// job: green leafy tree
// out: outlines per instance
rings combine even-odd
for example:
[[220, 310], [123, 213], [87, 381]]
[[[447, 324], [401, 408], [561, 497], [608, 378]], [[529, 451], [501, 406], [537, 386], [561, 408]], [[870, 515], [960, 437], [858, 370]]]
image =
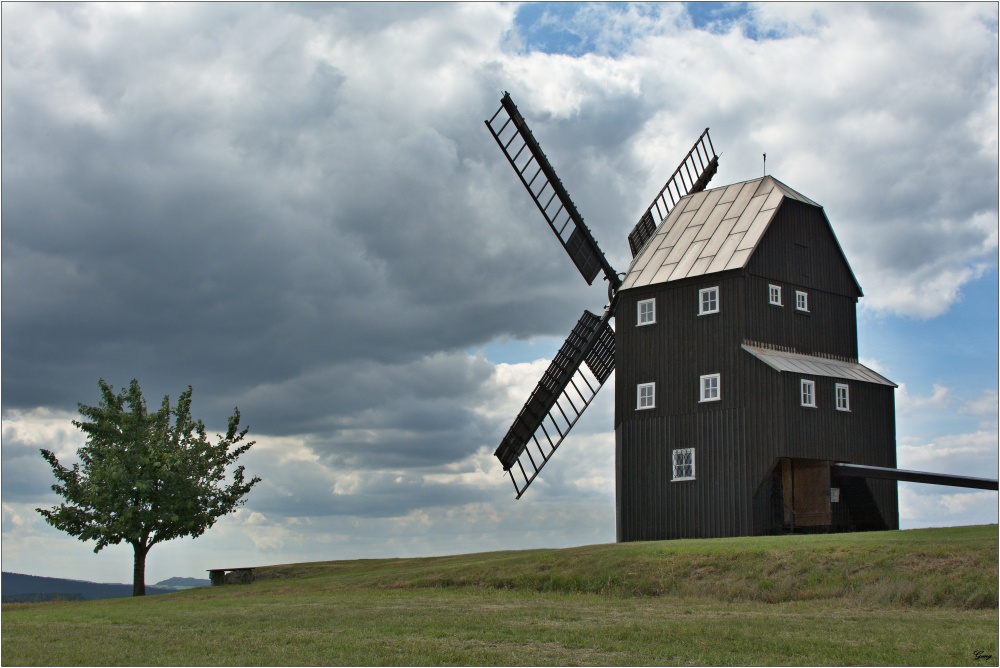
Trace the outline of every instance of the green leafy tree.
[[[254, 442], [241, 443], [249, 428], [239, 429], [240, 415], [238, 407], [229, 419], [227, 432], [212, 445], [201, 420], [193, 421], [190, 410], [192, 387], [183, 392], [173, 408], [167, 395], [158, 411], [149, 413], [137, 380], [117, 394], [102, 378], [99, 382], [102, 395], [99, 406], [78, 405], [83, 420], [72, 423], [88, 435], [86, 444], [77, 451], [81, 463], [65, 468], [51, 451], [40, 450], [59, 482], [51, 488], [66, 500], [52, 509], [36, 509], [49, 524], [84, 541], [96, 540], [95, 553], [107, 546], [127, 542], [134, 550], [133, 596], [145, 595], [145, 558], [154, 544], [186, 536], [199, 537], [221, 517], [234, 511], [259, 478], [245, 479], [243, 465], [232, 467]], [[232, 469], [233, 482], [227, 485], [227, 472]]]

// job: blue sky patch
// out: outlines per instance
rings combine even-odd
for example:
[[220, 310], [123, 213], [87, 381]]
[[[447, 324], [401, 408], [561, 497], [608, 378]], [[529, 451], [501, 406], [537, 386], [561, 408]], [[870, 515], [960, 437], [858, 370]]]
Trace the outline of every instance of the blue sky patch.
[[[544, 53], [580, 56], [589, 53], [601, 53], [607, 55], [617, 55], [626, 49], [636, 34], [608, 31], [607, 17], [631, 13], [655, 19], [660, 16], [660, 7], [654, 4], [543, 2], [523, 4], [519, 7], [514, 21], [525, 51], [539, 51]], [[630, 21], [621, 25], [633, 25]]]
[[[609, 31], [609, 21], [601, 17], [620, 16], [629, 12], [654, 20], [661, 16], [661, 6], [657, 4], [635, 3], [606, 3], [540, 2], [519, 5], [514, 21], [525, 51], [580, 56], [589, 53], [600, 53], [615, 55], [625, 50], [638, 33], [631, 34]], [[746, 3], [714, 2], [691, 2], [683, 4], [692, 26], [697, 29], [719, 34], [730, 31], [735, 24], [740, 24], [743, 31], [751, 40], [776, 36], [768, 34], [760, 34], [756, 26], [748, 20], [750, 6]]]

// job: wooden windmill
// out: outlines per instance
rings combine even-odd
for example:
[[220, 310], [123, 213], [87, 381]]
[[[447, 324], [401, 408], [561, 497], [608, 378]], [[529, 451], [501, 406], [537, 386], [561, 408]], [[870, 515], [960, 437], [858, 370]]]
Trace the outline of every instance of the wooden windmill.
[[791, 530], [857, 530], [898, 528], [897, 480], [997, 489], [995, 480], [896, 470], [894, 383], [858, 362], [856, 304], [862, 293], [822, 207], [771, 176], [707, 190], [720, 164], [706, 128], [627, 237], [633, 258], [627, 271], [619, 275], [608, 262], [509, 95], [502, 96], [500, 109], [485, 123], [549, 225], [588, 284], [603, 272], [610, 300], [601, 317], [585, 310], [494, 453], [521, 498], [614, 370], [618, 370], [615, 399], [617, 536], [619, 541], [767, 534]]

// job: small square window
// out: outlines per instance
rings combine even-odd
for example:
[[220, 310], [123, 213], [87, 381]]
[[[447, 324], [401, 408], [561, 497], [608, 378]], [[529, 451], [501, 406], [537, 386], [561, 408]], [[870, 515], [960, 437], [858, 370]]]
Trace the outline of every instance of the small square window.
[[720, 399], [720, 374], [705, 375], [700, 377], [700, 402], [716, 401]]
[[770, 284], [769, 287], [769, 303], [773, 305], [782, 306], [781, 293], [781, 286]]
[[655, 299], [648, 299], [637, 302], [637, 326], [652, 324], [656, 323], [655, 314]]
[[849, 400], [849, 385], [837, 383], [839, 384], [835, 384], [836, 405], [836, 409], [840, 411], [850, 411]]
[[715, 313], [719, 313], [719, 289], [717, 285], [716, 287], [701, 289], [699, 292], [699, 315]]
[[695, 480], [695, 454], [693, 448], [684, 448], [682, 449], [676, 449], [672, 451], [673, 472], [672, 481]]
[[655, 407], [655, 383], [645, 383], [637, 385], [637, 410], [650, 409]]
[[808, 303], [808, 293], [800, 291], [796, 291], [796, 310], [800, 311], [809, 312]]
[[805, 407], [816, 407], [815, 392], [815, 382], [810, 380], [806, 380], [802, 379], [800, 385], [801, 405]]

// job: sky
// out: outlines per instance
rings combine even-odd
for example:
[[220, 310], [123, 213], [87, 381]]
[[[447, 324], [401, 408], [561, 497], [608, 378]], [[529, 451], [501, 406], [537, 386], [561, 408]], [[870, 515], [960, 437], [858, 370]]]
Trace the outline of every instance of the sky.
[[[85, 439], [72, 424], [78, 405], [99, 402], [98, 378], [120, 388], [136, 377], [151, 405], [194, 386], [193, 411], [216, 434], [237, 406], [256, 444], [240, 461], [262, 479], [241, 507], [200, 537], [156, 545], [147, 561], [147, 582], [204, 574], [210, 568], [375, 557], [404, 557], [614, 542], [613, 378], [521, 500], [492, 453], [583, 308], [599, 311], [607, 297], [601, 281], [587, 287], [546, 226], [483, 123], [509, 91], [614, 268], [624, 272], [630, 260], [626, 236], [701, 131], [708, 126], [721, 163], [713, 187], [755, 178], [767, 172], [823, 206], [865, 295], [858, 305], [860, 360], [896, 383], [898, 467], [995, 478], [998, 470], [998, 11], [996, 3], [678, 4], [63, 4], [2, 4], [2, 396], [2, 567], [7, 572], [128, 583], [133, 555], [127, 545], [101, 551], [46, 525], [35, 509], [59, 503], [39, 448], [53, 449], [66, 465]], [[901, 528], [997, 523], [997, 492], [900, 483]]]

